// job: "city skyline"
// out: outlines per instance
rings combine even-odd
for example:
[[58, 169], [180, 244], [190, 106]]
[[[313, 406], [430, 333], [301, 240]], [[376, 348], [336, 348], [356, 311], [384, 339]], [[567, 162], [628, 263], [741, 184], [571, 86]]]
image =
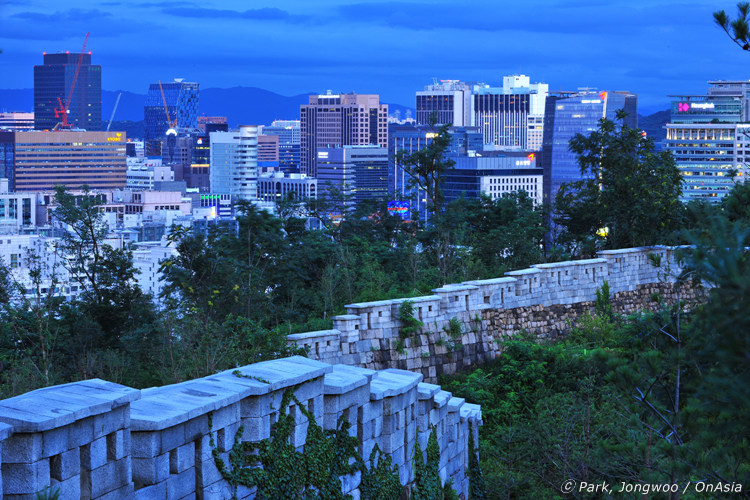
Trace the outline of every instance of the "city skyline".
[[414, 106], [414, 93], [437, 78], [497, 83], [507, 74], [524, 74], [550, 85], [550, 91], [592, 87], [609, 90], [626, 90], [639, 94], [639, 107], [646, 113], [669, 107], [668, 93], [696, 94], [704, 91], [708, 79], [748, 79], [741, 71], [749, 56], [736, 48], [713, 22], [711, 12], [722, 8], [734, 15], [734, 4], [700, 1], [679, 5], [664, 1], [641, 2], [637, 5], [597, 1], [566, 3], [538, 0], [520, 6], [486, 2], [472, 4], [462, 1], [355, 3], [342, 0], [255, 2], [250, 10], [240, 1], [222, 1], [219, 7], [202, 7], [200, 3], [170, 1], [131, 3], [110, 0], [94, 5], [82, 0], [72, 0], [64, 6], [44, 0], [28, 2], [0, 1], [4, 27], [0, 40], [3, 88], [32, 88], [32, 66], [40, 62], [42, 52], [79, 51], [86, 32], [92, 32], [87, 49], [93, 52], [93, 63], [102, 65], [102, 89], [145, 93], [150, 82], [180, 77], [201, 83], [202, 87], [258, 86], [288, 96], [331, 89], [336, 92], [379, 93], [384, 101]]

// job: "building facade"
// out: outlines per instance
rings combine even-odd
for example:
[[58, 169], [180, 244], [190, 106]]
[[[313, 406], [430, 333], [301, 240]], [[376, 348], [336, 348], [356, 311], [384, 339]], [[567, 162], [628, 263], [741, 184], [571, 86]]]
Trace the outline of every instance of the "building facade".
[[583, 179], [577, 160], [577, 155], [569, 150], [570, 140], [577, 134], [587, 135], [598, 129], [601, 119], [606, 118], [614, 121], [618, 110], [624, 110], [626, 114], [623, 125], [633, 128], [637, 128], [637, 95], [628, 92], [583, 90], [578, 92], [562, 92], [547, 96], [544, 118], [544, 137], [542, 151], [540, 155], [544, 176], [544, 201], [553, 203], [561, 185]]
[[258, 184], [258, 198], [260, 201], [277, 203], [290, 196], [298, 200], [317, 198], [317, 179], [309, 177], [304, 174], [287, 174], [283, 172], [271, 172], [259, 175]]
[[258, 127], [254, 125], [242, 125], [238, 131], [216, 132], [211, 132], [210, 173], [211, 194], [230, 194], [241, 199], [253, 200], [257, 199], [258, 164]]
[[[177, 126], [174, 135], [180, 134], [186, 131], [192, 133], [198, 128], [199, 83], [186, 82], [181, 79], [176, 79], [172, 82], [162, 82], [160, 87], [159, 83], [151, 84], [147, 93], [144, 110], [145, 155], [152, 157], [162, 157], [162, 143], [165, 139], [170, 126], [167, 120], [167, 113], [171, 122], [177, 121]], [[164, 100], [162, 96], [161, 87], [163, 88]], [[165, 100], [167, 109], [165, 113]]]
[[385, 201], [388, 193], [388, 149], [380, 146], [368, 146], [364, 145], [354, 146], [347, 146], [332, 148], [321, 148], [318, 152], [318, 189], [321, 195], [330, 193], [332, 187], [337, 190], [345, 197], [351, 197], [353, 204], [358, 205], [367, 200], [376, 200]]
[[0, 175], [8, 179], [12, 191], [53, 191], [55, 185], [63, 185], [71, 189], [79, 189], [83, 184], [94, 190], [102, 190], [124, 188], [126, 184], [126, 136], [124, 132], [102, 132], [62, 131], [47, 132], [38, 131], [22, 132], [0, 132]]
[[56, 116], [55, 109], [59, 108], [60, 102], [65, 103], [72, 87], [78, 61], [81, 57], [81, 64], [70, 101], [67, 105], [67, 119], [69, 124], [76, 128], [91, 131], [101, 131], [101, 65], [91, 65], [91, 53], [66, 53], [48, 54], [44, 53], [43, 64], [34, 66], [34, 129], [39, 130], [52, 130], [61, 120], [60, 116]]
[[269, 126], [262, 127], [262, 134], [267, 136], [274, 135], [279, 136], [278, 150], [279, 158], [279, 169], [283, 172], [290, 174], [299, 172], [300, 160], [300, 120], [276, 120]]
[[747, 123], [750, 116], [750, 81], [710, 81], [707, 95], [672, 95], [670, 122], [667, 126], [666, 149], [671, 152], [684, 179], [682, 201], [700, 200], [716, 203], [729, 193], [736, 183], [746, 181], [750, 159], [750, 127]]
[[522, 152], [509, 151], [485, 153], [481, 155], [451, 157], [455, 162], [454, 168], [447, 171], [445, 177], [444, 194], [447, 202], [462, 198], [477, 198], [481, 194], [485, 194], [494, 200], [510, 193], [525, 191], [533, 201], [535, 206], [541, 204], [543, 195], [543, 176], [542, 169], [536, 165], [536, 154], [532, 152]]
[[472, 121], [472, 90], [469, 84], [456, 80], [443, 80], [424, 87], [424, 91], [416, 91], [416, 122], [420, 125], [430, 124], [431, 117], [435, 117], [437, 125], [450, 124], [457, 127], [470, 126]]
[[0, 113], [0, 129], [16, 131], [34, 130], [34, 113], [20, 112], [6, 112], [4, 113]]
[[520, 75], [504, 76], [502, 87], [493, 87], [483, 84], [473, 86], [473, 124], [481, 130], [485, 145], [492, 149], [507, 150], [540, 150], [543, 137], [543, 120], [545, 109], [545, 102], [548, 92], [548, 85], [544, 83], [531, 84], [528, 76]]
[[322, 148], [332, 148], [348, 145], [372, 145], [388, 148], [388, 105], [379, 103], [379, 95], [349, 94], [329, 94], [309, 96], [309, 104], [300, 106], [300, 172], [317, 178], [317, 167], [318, 151]]

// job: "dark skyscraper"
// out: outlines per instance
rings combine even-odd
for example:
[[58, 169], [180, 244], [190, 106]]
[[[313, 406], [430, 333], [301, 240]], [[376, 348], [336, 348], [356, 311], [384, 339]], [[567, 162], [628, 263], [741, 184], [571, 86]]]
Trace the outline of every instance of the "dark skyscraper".
[[541, 163], [544, 173], [544, 201], [554, 203], [556, 196], [561, 184], [577, 181], [583, 179], [577, 159], [577, 155], [569, 149], [570, 140], [577, 134], [588, 135], [599, 127], [600, 119], [616, 120], [617, 111], [624, 110], [627, 114], [622, 124], [632, 128], [637, 128], [637, 95], [628, 92], [614, 91], [589, 91], [553, 93], [547, 97], [545, 114]]
[[[55, 117], [55, 109], [59, 107], [59, 101], [65, 103], [72, 86], [80, 53], [60, 53], [56, 54], [44, 54], [43, 65], [34, 66], [34, 128], [38, 130], [50, 130], [63, 120], [60, 116]], [[74, 127], [91, 131], [101, 130], [101, 65], [91, 65], [91, 53], [84, 53], [73, 92], [68, 107], [68, 123]]]
[[197, 130], [198, 105], [199, 97], [199, 83], [185, 82], [181, 79], [176, 79], [172, 82], [161, 82], [164, 96], [163, 100], [159, 83], [151, 84], [146, 99], [144, 110], [145, 142], [145, 155], [150, 157], [162, 156], [162, 143], [170, 126], [165, 111], [165, 100], [170, 122], [176, 121], [176, 132], [181, 135], [185, 133], [200, 135], [203, 131]]

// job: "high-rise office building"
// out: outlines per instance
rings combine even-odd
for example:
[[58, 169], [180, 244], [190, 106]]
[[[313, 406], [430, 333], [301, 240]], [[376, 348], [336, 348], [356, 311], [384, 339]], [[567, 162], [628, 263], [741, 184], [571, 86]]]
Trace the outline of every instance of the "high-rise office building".
[[[176, 122], [174, 133], [170, 131], [169, 135], [173, 137], [187, 133], [191, 134], [200, 135], [198, 128], [198, 121], [199, 83], [186, 82], [181, 79], [176, 79], [172, 82], [166, 82], [158, 83], [150, 85], [144, 108], [145, 146], [145, 156], [156, 157], [163, 156], [162, 142], [169, 148], [170, 144], [166, 139], [167, 133], [171, 126], [167, 119], [167, 113], [172, 123]], [[171, 151], [166, 151], [167, 157]], [[165, 113], [165, 100], [167, 109]], [[164, 97], [162, 99], [162, 88]]]
[[582, 177], [576, 154], [569, 150], [570, 140], [577, 134], [587, 135], [598, 128], [601, 119], [606, 118], [614, 121], [618, 110], [624, 110], [627, 114], [622, 124], [633, 128], [637, 128], [637, 95], [628, 92], [583, 90], [579, 92], [561, 92], [548, 95], [544, 117], [544, 139], [540, 157], [544, 175], [544, 201], [553, 203], [561, 184], [581, 180]]
[[750, 80], [716, 80], [708, 82], [710, 86], [708, 90], [708, 96], [713, 97], [723, 96], [734, 97], [738, 99], [741, 106], [741, 122], [750, 122]]
[[[431, 143], [436, 134], [434, 130], [428, 125], [406, 125], [390, 124], [389, 129], [389, 180], [388, 189], [397, 199], [411, 199], [411, 213], [423, 220], [426, 216], [426, 198], [424, 193], [417, 193], [415, 189], [409, 188], [409, 178], [399, 161], [398, 153], [402, 152], [407, 155], [422, 149]], [[482, 133], [475, 127], [449, 127], [451, 141], [445, 153], [445, 157], [462, 156], [483, 151]]]
[[416, 123], [422, 125], [429, 123], [433, 115], [439, 125], [450, 124], [457, 127], [470, 126], [472, 119], [472, 90], [469, 84], [456, 80], [441, 80], [425, 87], [425, 90], [416, 92]]
[[300, 171], [312, 177], [317, 177], [317, 154], [320, 148], [331, 148], [346, 145], [374, 145], [388, 148], [388, 105], [379, 103], [379, 95], [339, 94], [329, 94], [309, 96], [309, 103], [300, 107]]
[[300, 162], [300, 120], [276, 120], [269, 126], [263, 126], [261, 131], [263, 135], [279, 135], [278, 152], [279, 169], [283, 172], [288, 173], [298, 173]]
[[71, 189], [78, 189], [83, 185], [88, 185], [91, 189], [104, 190], [124, 188], [126, 184], [126, 136], [123, 132], [52, 131], [8, 132], [0, 131], [0, 177], [8, 178], [14, 191], [52, 191], [55, 185], [61, 184]]
[[684, 180], [682, 201], [700, 200], [718, 203], [733, 187], [736, 182], [746, 182], [750, 160], [750, 125], [747, 125], [750, 103], [750, 81], [712, 81], [707, 95], [672, 96], [670, 123], [667, 124], [667, 135], [664, 147], [672, 153]]
[[230, 194], [239, 198], [250, 200], [257, 200], [258, 160], [258, 127], [253, 125], [242, 125], [238, 131], [216, 132], [210, 134], [211, 147], [210, 156], [211, 160], [209, 170], [211, 193], [220, 194]]
[[5, 112], [0, 114], [0, 129], [20, 131], [34, 129], [34, 114], [25, 112]]
[[360, 145], [354, 146], [346, 145], [342, 147], [326, 148], [320, 148], [318, 152], [318, 189], [321, 194], [328, 193], [331, 187], [338, 189], [342, 194], [352, 196], [354, 205], [358, 205], [367, 199], [385, 201], [388, 191], [388, 151], [385, 147], [366, 145]]
[[473, 120], [472, 124], [480, 128], [486, 146], [492, 149], [507, 150], [541, 150], [543, 135], [543, 121], [545, 109], [545, 102], [548, 92], [548, 84], [542, 83], [531, 84], [528, 76], [521, 75], [504, 76], [502, 87], [493, 87], [484, 84], [474, 85], [472, 106]]
[[73, 83], [79, 58], [81, 58], [81, 64], [70, 101], [67, 105], [67, 122], [76, 128], [92, 131], [101, 130], [101, 65], [91, 65], [91, 52], [82, 54], [72, 53], [43, 54], [43, 65], [34, 65], [34, 128], [38, 130], [52, 130], [62, 119], [55, 115], [55, 109], [59, 108], [61, 102], [65, 104]]
[[525, 191], [533, 201], [534, 205], [542, 204], [543, 186], [543, 175], [541, 167], [536, 165], [536, 153], [515, 151], [493, 151], [476, 155], [451, 157], [455, 162], [454, 168], [447, 171], [445, 177], [444, 195], [447, 202], [453, 201], [462, 197], [469, 198], [477, 198], [482, 192], [494, 200], [513, 192]]

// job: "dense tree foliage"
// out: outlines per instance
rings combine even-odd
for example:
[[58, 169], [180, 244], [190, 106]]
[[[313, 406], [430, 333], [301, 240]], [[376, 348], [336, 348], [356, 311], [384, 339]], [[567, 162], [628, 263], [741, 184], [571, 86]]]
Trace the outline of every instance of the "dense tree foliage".
[[644, 484], [685, 484], [699, 482], [741, 484], [750, 476], [750, 377], [747, 309], [750, 305], [750, 261], [746, 247], [748, 229], [719, 215], [707, 232], [686, 235], [696, 244], [683, 255], [687, 267], [677, 278], [679, 282], [708, 285], [710, 291], [707, 303], [688, 313], [681, 305], [663, 305], [655, 312], [623, 317], [611, 313], [605, 293], [599, 295], [596, 313], [581, 320], [571, 334], [559, 342], [540, 342], [522, 335], [504, 343], [503, 355], [488, 366], [440, 381], [444, 388], [481, 405], [485, 424], [480, 430], [481, 456], [489, 498], [561, 498], [563, 481]]
[[586, 136], [578, 134], [571, 140], [570, 149], [578, 155], [578, 160], [583, 180], [564, 184], [556, 196], [554, 222], [563, 229], [557, 243], [569, 247], [574, 255], [592, 255], [599, 248], [619, 248], [668, 243], [673, 233], [678, 229], [682, 208], [679, 198], [681, 191], [681, 175], [669, 152], [655, 153], [653, 139], [645, 136], [638, 130], [622, 125], [623, 113], [618, 112], [618, 123], [602, 118], [598, 129]]

